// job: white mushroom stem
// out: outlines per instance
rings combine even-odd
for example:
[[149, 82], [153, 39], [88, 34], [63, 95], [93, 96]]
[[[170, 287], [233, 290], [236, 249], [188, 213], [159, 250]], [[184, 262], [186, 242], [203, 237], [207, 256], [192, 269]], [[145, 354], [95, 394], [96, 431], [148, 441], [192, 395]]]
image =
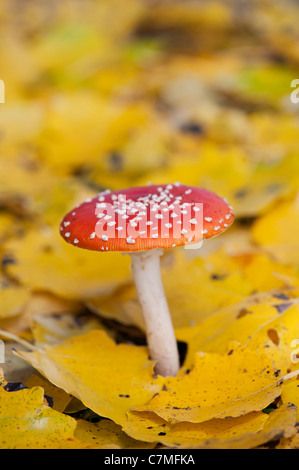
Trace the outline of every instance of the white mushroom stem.
[[155, 369], [157, 373], [163, 376], [175, 376], [180, 367], [177, 344], [161, 277], [160, 264], [160, 257], [163, 251], [159, 249], [153, 249], [136, 253], [130, 253], [131, 257], [133, 275], [138, 297], [143, 313], [150, 358], [157, 361]]

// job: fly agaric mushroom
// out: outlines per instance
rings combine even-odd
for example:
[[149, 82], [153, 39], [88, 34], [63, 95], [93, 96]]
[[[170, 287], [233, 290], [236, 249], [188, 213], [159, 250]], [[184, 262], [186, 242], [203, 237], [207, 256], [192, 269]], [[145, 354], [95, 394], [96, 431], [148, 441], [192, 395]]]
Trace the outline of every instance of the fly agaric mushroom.
[[132, 270], [138, 298], [143, 312], [150, 358], [156, 361], [156, 372], [163, 376], [174, 376], [180, 368], [177, 344], [160, 274], [160, 257], [164, 249], [179, 246], [190, 248], [198, 247], [204, 238], [211, 238], [223, 232], [233, 223], [234, 217], [233, 210], [226, 200], [205, 189], [175, 183], [166, 185], [152, 185], [111, 192], [109, 190], [102, 192], [95, 197], [87, 200], [67, 214], [61, 222], [60, 233], [67, 242], [75, 246], [85, 249], [105, 252], [116, 251], [127, 253], [131, 256]]

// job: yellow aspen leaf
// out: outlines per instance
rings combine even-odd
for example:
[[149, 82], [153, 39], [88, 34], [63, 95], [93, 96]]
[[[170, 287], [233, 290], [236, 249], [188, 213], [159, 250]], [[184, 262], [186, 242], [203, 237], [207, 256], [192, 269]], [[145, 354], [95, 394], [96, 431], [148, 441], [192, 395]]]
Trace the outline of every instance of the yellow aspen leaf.
[[16, 286], [11, 284], [6, 284], [5, 281], [0, 279], [0, 320], [7, 319], [14, 317], [21, 313], [24, 309], [28, 300], [29, 302], [31, 292], [29, 288], [27, 287]]
[[[298, 178], [298, 174], [292, 172], [298, 167], [298, 159], [295, 157], [298, 150], [298, 122], [295, 115], [284, 113], [280, 113], [274, 114], [268, 111], [262, 111], [251, 114], [250, 118], [251, 136], [250, 141], [252, 142], [253, 148], [251, 157], [257, 161], [265, 163], [268, 162], [274, 164], [271, 173], [278, 183], [278, 175], [281, 174], [282, 181], [286, 181], [287, 176], [289, 176], [289, 182], [291, 186]], [[290, 76], [287, 82], [281, 82], [283, 89], [286, 83], [291, 83], [293, 78]]]
[[77, 421], [73, 418], [51, 408], [45, 404], [44, 390], [40, 385], [13, 392], [8, 392], [0, 388], [1, 407], [0, 412], [0, 448], [5, 449], [82, 449], [95, 448], [102, 449], [106, 448], [117, 449], [126, 448], [130, 449], [145, 448], [152, 448], [154, 444], [149, 444], [138, 441], [126, 435], [119, 426], [109, 420], [103, 420], [95, 424], [81, 420]]
[[[155, 447], [155, 443], [151, 443], [141, 442], [140, 438], [133, 439], [123, 432], [121, 427], [110, 420], [106, 419], [102, 419], [97, 423], [92, 423], [79, 419], [74, 434], [75, 439], [78, 440], [78, 448], [85, 448], [116, 449], [143, 449]], [[75, 442], [73, 447], [73, 448], [77, 447]]]
[[[28, 158], [28, 161], [19, 157], [9, 155], [2, 158], [0, 162], [0, 193], [1, 199], [8, 198], [18, 198], [23, 201], [23, 202], [29, 210], [34, 209], [34, 199], [40, 197], [45, 193], [50, 193], [55, 183], [56, 178], [54, 174], [44, 167], [39, 165], [35, 158]], [[8, 174], [13, 174], [14, 178], [7, 178]], [[22, 118], [23, 123], [26, 119]]]
[[64, 214], [68, 211], [70, 207], [74, 207], [86, 199], [94, 196], [95, 192], [74, 178], [69, 176], [67, 177], [55, 178], [52, 183], [50, 191], [43, 191], [43, 193], [37, 197], [35, 197], [34, 204], [34, 211], [38, 214], [39, 220], [56, 230], [60, 223], [63, 214]]
[[[192, 336], [198, 325], [205, 321], [209, 324], [219, 315], [224, 318], [225, 307], [229, 319], [232, 315], [229, 310], [237, 310], [239, 303], [250, 302], [252, 292], [284, 287], [285, 282], [281, 277], [291, 277], [293, 285], [299, 285], [294, 267], [285, 266], [271, 260], [267, 255], [257, 253], [229, 256], [222, 250], [218, 249], [214, 252], [202, 258], [195, 256], [190, 259], [184, 255], [184, 251], [177, 249], [177, 253], [167, 253], [162, 264], [162, 272], [163, 282], [173, 322], [176, 328], [180, 330], [186, 328]], [[104, 298], [89, 299], [86, 305], [94, 312], [122, 323], [136, 326], [143, 330], [144, 324], [134, 285], [133, 284], [122, 285], [111, 295]], [[218, 330], [220, 325], [216, 320], [213, 329], [213, 336]], [[209, 333], [203, 328], [203, 341]], [[208, 245], [210, 239], [201, 249]], [[189, 325], [192, 329], [188, 330]]]
[[44, 391], [45, 395], [49, 396], [54, 401], [51, 404], [51, 408], [59, 412], [63, 412], [68, 404], [71, 402], [72, 396], [68, 394], [63, 390], [55, 386], [45, 378], [39, 374], [35, 372], [27, 378], [23, 383], [28, 388], [41, 387]]
[[298, 369], [298, 364], [293, 361], [291, 356], [294, 350], [292, 347], [292, 342], [297, 339], [299, 339], [299, 307], [297, 303], [295, 303], [284, 310], [285, 307], [282, 303], [278, 310], [277, 315], [270, 321], [263, 323], [251, 334], [246, 343], [246, 347], [256, 351], [265, 352], [279, 374], [285, 374], [294, 370]]
[[[133, 171], [133, 176], [160, 163], [163, 158], [158, 155], [167, 150], [167, 133], [160, 130], [165, 128], [165, 122], [158, 123], [158, 117], [146, 102], [125, 104], [105, 100], [99, 95], [87, 90], [68, 91], [59, 95], [53, 96], [46, 116], [44, 129], [40, 136], [41, 146], [46, 160], [51, 169], [60, 174], [69, 174], [73, 170], [83, 165], [91, 171], [91, 177], [94, 182], [107, 187], [106, 175], [114, 187], [120, 185], [119, 178], [111, 177], [111, 173], [116, 171], [119, 177], [119, 167], [113, 167], [113, 154], [117, 153], [122, 155], [120, 164], [122, 181], [124, 176], [129, 175], [128, 171]], [[141, 159], [137, 147], [143, 143], [147, 147], [145, 159]], [[145, 132], [144, 128], [153, 127], [153, 144]], [[76, 113], [79, 108], [81, 113]], [[92, 121], [94, 126], [89, 126]]]
[[15, 225], [18, 225], [16, 220], [15, 219], [12, 214], [8, 213], [0, 213], [0, 240], [1, 242], [5, 240], [11, 234], [16, 232], [16, 229]]
[[66, 244], [58, 234], [50, 229], [45, 233], [34, 231], [28, 232], [24, 238], [12, 241], [6, 246], [7, 250], [13, 252], [16, 262], [7, 268], [8, 272], [25, 285], [37, 290], [42, 290], [51, 292], [63, 298], [79, 300], [93, 296], [97, 294], [102, 295], [110, 292], [122, 281], [126, 280], [129, 275], [130, 258], [117, 253], [96, 253], [85, 250], [80, 250]]
[[225, 442], [229, 439], [238, 438], [249, 433], [255, 433], [261, 430], [268, 418], [267, 414], [260, 412], [253, 412], [236, 418], [214, 419], [199, 423], [194, 423], [185, 421], [172, 423], [166, 421], [152, 412], [134, 412], [132, 411], [128, 413], [128, 420], [123, 429], [128, 434], [133, 437], [135, 436], [144, 441], [151, 442], [156, 442], [168, 446], [176, 448], [189, 448], [200, 445], [209, 447], [211, 445], [217, 447], [221, 447], [221, 443]]
[[291, 403], [295, 405], [297, 409], [297, 422], [299, 419], [299, 383], [298, 376], [291, 380], [290, 380], [283, 384], [282, 389], [281, 399], [283, 403]]
[[29, 389], [24, 389], [14, 392], [7, 392], [0, 387], [1, 406], [0, 413], [0, 447], [3, 448], [59, 448], [70, 439], [72, 439], [76, 424], [75, 420], [52, 409], [44, 404], [44, 390], [40, 387], [36, 387]]
[[63, 343], [43, 350], [31, 352], [18, 351], [17, 355], [29, 363], [55, 385], [76, 397], [86, 406], [101, 416], [109, 418], [119, 424], [123, 424], [126, 420], [126, 413], [130, 408], [146, 404], [163, 386], [163, 377], [153, 378], [153, 362], [148, 359], [147, 348], [124, 344], [116, 344], [103, 330], [95, 330], [88, 333], [68, 339]]
[[[259, 66], [242, 68], [241, 72], [237, 78], [236, 85], [239, 91], [246, 94], [247, 96], [251, 96], [272, 102], [278, 102], [278, 100], [285, 96], [285, 86], [291, 82], [293, 78], [293, 74], [291, 68], [280, 64], [259, 64]], [[269, 136], [273, 136], [273, 139], [277, 139], [277, 133], [268, 133]], [[270, 115], [268, 120], [275, 121], [275, 115], [271, 120]], [[261, 111], [258, 114], [263, 115]], [[260, 127], [262, 131], [262, 126], [260, 126]], [[277, 130], [279, 133], [279, 128]]]
[[185, 421], [198, 423], [215, 418], [237, 417], [253, 411], [260, 411], [280, 395], [281, 391], [271, 362], [266, 355], [258, 354], [234, 345], [225, 356], [213, 353], [196, 353], [194, 360], [194, 365], [190, 372], [183, 376], [172, 378], [166, 378], [163, 390], [153, 397], [151, 401], [145, 405], [133, 409], [137, 411], [151, 411], [167, 421], [172, 422]]
[[267, 210], [280, 198], [291, 193], [297, 184], [298, 162], [292, 159], [283, 160], [275, 165], [261, 165], [245, 156], [243, 147], [232, 144], [227, 145], [224, 149], [214, 142], [204, 142], [201, 146], [199, 156], [187, 159], [179, 154], [167, 167], [150, 172], [140, 180], [140, 184], [150, 181], [154, 184], [166, 183], [170, 181], [182, 181], [186, 184], [204, 187], [219, 194], [228, 199], [233, 207], [237, 217], [252, 217], [262, 214]]
[[213, 191], [228, 199], [238, 214], [238, 208], [235, 203], [235, 197], [232, 201], [232, 195], [239, 190], [240, 186], [244, 186], [248, 181], [248, 175], [253, 172], [251, 163], [245, 157], [243, 149], [235, 145], [228, 146], [220, 151], [217, 143], [210, 141], [204, 141], [200, 147], [200, 155], [192, 156], [188, 158], [179, 154], [172, 158], [170, 165], [148, 173], [140, 180], [138, 184], [146, 184], [147, 180], [154, 184], [160, 184], [183, 180], [184, 184], [204, 187]]
[[255, 222], [252, 229], [252, 235], [255, 242], [261, 246], [277, 260], [282, 263], [288, 263], [298, 265], [299, 261], [299, 225], [297, 221], [299, 220], [299, 196], [293, 200], [281, 203]]
[[239, 436], [232, 436], [225, 440], [219, 442], [211, 443], [208, 442], [206, 445], [194, 446], [194, 448], [203, 448], [240, 449], [248, 449], [256, 448], [275, 440], [280, 439], [289, 439], [295, 436], [296, 432], [296, 406], [289, 404], [282, 406], [270, 413], [264, 427], [256, 432], [252, 430]]
[[242, 268], [244, 276], [249, 282], [253, 291], [265, 291], [276, 288], [285, 286], [286, 284], [283, 279], [286, 277], [292, 278], [292, 286], [299, 286], [299, 280], [296, 268], [293, 266], [283, 264], [274, 260], [268, 255], [264, 253], [256, 253], [251, 255], [244, 255], [244, 265], [241, 255], [238, 261], [235, 257], [235, 259]]
[[[162, 272], [163, 282], [173, 322], [176, 328], [197, 324], [221, 306], [236, 303], [245, 298], [253, 290], [246, 280], [242, 275], [241, 270], [237, 268], [236, 263], [220, 252], [215, 256], [206, 260], [198, 258], [188, 259], [178, 248], [176, 253], [170, 256], [170, 260], [162, 264]], [[141, 311], [134, 286], [130, 285], [122, 285], [113, 295], [98, 299], [89, 299], [88, 306], [105, 317], [112, 318], [122, 323], [133, 324], [143, 329], [144, 325]]]
[[[0, 116], [0, 125], [5, 137], [2, 141], [2, 151], [14, 149], [21, 144], [33, 144], [38, 136], [40, 131], [44, 116], [44, 110], [40, 103], [33, 99], [30, 103], [28, 102], [16, 101], [5, 103], [5, 111], [1, 109]], [[1, 156], [1, 161], [0, 168], [2, 169], [8, 161], [5, 161], [5, 151]], [[22, 183], [18, 178], [21, 172], [16, 166], [16, 177], [23, 187]], [[5, 180], [3, 173], [0, 178], [1, 182], [1, 189], [3, 188], [2, 184]], [[10, 183], [16, 187], [12, 177]], [[13, 160], [12, 155], [8, 160]], [[15, 77], [11, 77], [12, 81], [14, 81]], [[28, 182], [23, 183], [25, 186]], [[5, 187], [8, 182], [6, 181]]]
[[48, 31], [44, 34], [38, 36], [37, 40], [31, 48], [31, 54], [40, 66], [45, 70], [50, 70], [56, 68], [62, 69], [61, 68], [79, 59], [83, 55], [98, 47], [99, 47], [99, 32], [85, 24], [68, 21], [60, 25], [55, 25]]
[[[190, 368], [193, 362], [193, 356], [197, 351], [214, 352], [224, 355], [231, 341], [237, 342], [245, 347], [260, 353], [270, 354], [276, 368], [282, 370], [281, 356], [282, 352], [287, 361], [284, 368], [284, 372], [288, 369], [290, 350], [290, 344], [279, 348], [275, 345], [267, 333], [269, 329], [282, 330], [284, 335], [294, 335], [298, 328], [298, 314], [295, 306], [298, 295], [298, 289], [275, 289], [265, 293], [257, 293], [250, 296], [243, 301], [220, 309], [211, 315], [199, 324], [193, 327], [177, 329], [176, 334], [178, 339], [188, 344], [188, 351], [183, 368]], [[276, 350], [276, 360], [273, 356]], [[290, 310], [289, 321], [287, 316]], [[287, 326], [291, 322], [292, 326]]]

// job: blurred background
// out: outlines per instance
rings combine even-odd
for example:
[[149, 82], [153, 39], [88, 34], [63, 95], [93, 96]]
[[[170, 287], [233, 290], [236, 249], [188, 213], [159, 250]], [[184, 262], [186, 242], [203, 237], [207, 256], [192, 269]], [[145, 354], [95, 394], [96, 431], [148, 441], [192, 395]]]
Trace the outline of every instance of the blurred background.
[[[299, 77], [299, 3], [294, 0], [275, 2], [268, 0], [80, 0], [50, 1], [32, 0], [2, 0], [0, 8], [0, 78], [5, 83], [5, 103], [0, 105], [0, 193], [1, 327], [22, 335], [31, 324], [34, 313], [76, 310], [76, 302], [89, 302], [91, 298], [109, 295], [130, 281], [129, 259], [118, 254], [97, 255], [70, 247], [58, 235], [60, 219], [76, 204], [104, 189], [118, 189], [141, 184], [179, 182], [207, 188], [227, 198], [236, 211], [236, 223], [226, 234], [207, 243], [197, 255], [202, 261], [194, 269], [194, 273], [204, 270], [215, 279], [238, 272], [238, 280], [233, 276], [225, 287], [234, 302], [258, 288], [264, 289], [298, 281], [299, 249], [299, 200], [297, 194], [299, 186], [299, 105], [291, 102], [291, 81]], [[118, 319], [118, 312], [110, 306], [93, 307]], [[168, 287], [168, 296], [178, 288], [175, 283]], [[187, 320], [196, 324], [198, 319], [194, 313]], [[182, 318], [177, 315], [176, 325], [184, 326]], [[164, 266], [172, 266], [170, 257], [166, 257]], [[207, 259], [221, 249], [221, 256]], [[222, 295], [220, 304], [227, 301], [227, 295]], [[258, 272], [260, 284], [254, 284]], [[40, 303], [34, 307], [38, 294]]]

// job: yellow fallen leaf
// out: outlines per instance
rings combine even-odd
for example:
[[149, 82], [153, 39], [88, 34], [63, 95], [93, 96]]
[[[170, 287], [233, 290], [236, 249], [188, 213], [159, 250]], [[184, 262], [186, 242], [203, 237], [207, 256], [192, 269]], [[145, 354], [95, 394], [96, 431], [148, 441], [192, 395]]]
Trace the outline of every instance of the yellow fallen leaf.
[[44, 404], [44, 393], [42, 387], [35, 387], [31, 389], [24, 389], [14, 392], [7, 392], [0, 387], [1, 406], [0, 413], [0, 446], [2, 449], [15, 448], [54, 448], [59, 447], [72, 438], [76, 426], [76, 422], [73, 418], [62, 414], [52, 409]]
[[[231, 438], [219, 443], [218, 442], [210, 444], [208, 442], [206, 447], [228, 449], [241, 449], [256, 448], [266, 443], [282, 438], [288, 439], [295, 435], [296, 431], [296, 407], [289, 404], [280, 406], [278, 409], [270, 413], [269, 417], [265, 423], [264, 428], [256, 432], [250, 432], [239, 437], [231, 437]], [[195, 446], [195, 448], [201, 448], [206, 446]]]
[[55, 386], [45, 378], [39, 374], [34, 372], [28, 379], [23, 382], [25, 386], [30, 389], [35, 387], [39, 387], [44, 390], [44, 394], [51, 398], [54, 402], [51, 402], [51, 408], [59, 412], [63, 412], [68, 404], [71, 402], [72, 397], [63, 390]]
[[18, 226], [18, 224], [17, 220], [12, 214], [3, 212], [4, 213], [0, 213], [0, 241], [3, 242], [8, 238], [11, 234], [16, 233], [16, 226]]
[[103, 420], [95, 424], [81, 420], [77, 421], [73, 418], [51, 408], [45, 404], [44, 391], [41, 385], [12, 392], [7, 392], [2, 388], [0, 388], [1, 407], [0, 412], [0, 449], [89, 449], [94, 448], [101, 449], [108, 448], [115, 449], [126, 448], [130, 449], [145, 448], [151, 448], [155, 445], [141, 442], [127, 436], [118, 425], [108, 420]]
[[[188, 259], [180, 249], [174, 249], [175, 253], [166, 253], [165, 263], [162, 263], [162, 278], [173, 322], [176, 328], [197, 324], [221, 306], [235, 303], [241, 300], [250, 293], [252, 288], [243, 275], [236, 263], [221, 252], [214, 256], [204, 260], [199, 258]], [[113, 295], [100, 299], [89, 299], [88, 306], [105, 317], [112, 318], [122, 322], [144, 328], [142, 315], [134, 286], [130, 285], [122, 285]]]
[[133, 437], [135, 436], [144, 441], [151, 442], [157, 442], [166, 446], [177, 448], [191, 448], [194, 446], [210, 446], [221, 447], [221, 443], [229, 439], [238, 438], [251, 432], [255, 433], [261, 430], [268, 418], [267, 414], [260, 412], [253, 412], [237, 418], [215, 419], [200, 423], [191, 423], [187, 421], [172, 423], [166, 421], [152, 412], [128, 412], [128, 420], [123, 429], [128, 434]]
[[0, 278], [0, 320], [7, 319], [16, 316], [22, 312], [30, 298], [31, 291], [28, 287], [24, 287], [16, 286], [12, 284], [6, 284], [6, 282]]
[[[35, 199], [42, 198], [45, 193], [50, 194], [57, 177], [48, 169], [38, 164], [35, 157], [24, 161], [20, 155], [14, 156], [9, 155], [1, 157], [0, 166], [0, 195], [1, 199], [19, 199], [28, 211], [34, 211], [35, 205]], [[7, 175], [13, 175], [15, 176], [12, 178], [8, 178]], [[23, 117], [23, 122], [26, 121]]]
[[298, 185], [297, 177], [298, 169], [298, 162], [293, 158], [283, 160], [275, 165], [271, 164], [262, 165], [250, 159], [244, 154], [245, 148], [234, 144], [226, 145], [225, 148], [216, 142], [210, 142], [204, 141], [200, 147], [200, 153], [195, 156], [185, 158], [179, 153], [168, 166], [148, 173], [140, 179], [139, 184], [146, 184], [147, 180], [154, 184], [170, 183], [168, 181], [180, 181], [188, 184], [205, 188], [215, 192], [228, 199], [233, 208], [237, 218], [242, 217], [253, 217], [262, 214], [283, 196], [289, 195]]
[[246, 344], [247, 347], [253, 350], [261, 352], [264, 351], [271, 362], [279, 374], [284, 374], [298, 369], [297, 364], [292, 361], [291, 355], [294, 350], [292, 348], [292, 342], [299, 338], [299, 308], [298, 301], [285, 310], [282, 309], [285, 307], [281, 305], [282, 310], [270, 321], [264, 323], [250, 336]]
[[283, 384], [282, 389], [281, 399], [283, 403], [291, 403], [295, 405], [297, 409], [297, 422], [299, 419], [299, 383], [298, 376], [291, 380], [290, 380]]
[[107, 295], [122, 281], [126, 280], [129, 276], [129, 268], [130, 262], [129, 257], [123, 256], [119, 253], [96, 253], [85, 250], [78, 249], [65, 243], [57, 232], [50, 229], [43, 233], [36, 231], [29, 231], [24, 238], [12, 241], [6, 245], [6, 249], [14, 254], [15, 263], [7, 267], [8, 273], [16, 278], [25, 285], [33, 289], [51, 292], [63, 298], [80, 300], [94, 296], [96, 293], [100, 295]]
[[[26, 103], [22, 100], [15, 101], [11, 100], [5, 104], [5, 109], [1, 106], [0, 113], [0, 124], [3, 134], [5, 137], [2, 141], [2, 152], [6, 150], [10, 151], [15, 149], [18, 146], [31, 144], [33, 145], [40, 131], [44, 116], [44, 110], [41, 103], [33, 99]], [[14, 178], [10, 178], [10, 182], [4, 180], [5, 173], [2, 173], [3, 165], [5, 166], [5, 151], [1, 156], [0, 172], [1, 190], [3, 190], [3, 181], [5, 189], [6, 184], [10, 184], [17, 188], [17, 180], [21, 185], [22, 188], [29, 183], [25, 181], [23, 182], [19, 179], [22, 169], [16, 172], [16, 181]], [[10, 155], [9, 161], [15, 158]], [[37, 180], [35, 184], [40, 184]], [[11, 77], [13, 82], [15, 78]], [[17, 153], [13, 152], [11, 153], [14, 155]]]
[[281, 392], [271, 362], [266, 355], [258, 354], [235, 345], [225, 356], [214, 353], [196, 353], [194, 360], [194, 365], [190, 372], [180, 377], [166, 378], [163, 390], [153, 397], [151, 401], [145, 405], [133, 408], [137, 411], [152, 411], [167, 421], [172, 422], [185, 421], [198, 423], [215, 418], [237, 417], [253, 411], [258, 411], [264, 408], [276, 398]]
[[[298, 295], [298, 289], [276, 289], [265, 293], [256, 293], [248, 297], [244, 301], [224, 307], [215, 312], [199, 324], [193, 327], [177, 329], [176, 333], [177, 339], [188, 343], [188, 351], [183, 368], [191, 368], [193, 361], [193, 355], [198, 351], [214, 352], [224, 354], [231, 341], [235, 341], [254, 351], [269, 355], [276, 369], [286, 373], [290, 362], [290, 344], [292, 337], [298, 329], [298, 313], [296, 304]], [[268, 335], [269, 329], [276, 329], [284, 339], [278, 347]]]
[[261, 412], [252, 412], [239, 417], [222, 419], [213, 419], [200, 423], [178, 422], [174, 423], [170, 423], [164, 420], [152, 412], [128, 412], [128, 421], [124, 428], [125, 432], [131, 436], [149, 442], [156, 442], [163, 445], [178, 449], [252, 449], [277, 439], [281, 439], [285, 441], [285, 445], [295, 445], [298, 441], [296, 431], [296, 407], [288, 404], [284, 404], [269, 414]]
[[[107, 449], [141, 449], [154, 448], [156, 443], [151, 443], [141, 442], [140, 438], [134, 439], [130, 437], [122, 431], [121, 427], [108, 419], [102, 419], [97, 423], [92, 423], [79, 419], [74, 434], [75, 439], [78, 440], [78, 448], [89, 448], [96, 449], [94, 448]], [[73, 448], [77, 447], [75, 441]]]
[[284, 288], [287, 283], [285, 282], [284, 278], [291, 278], [293, 287], [299, 286], [299, 279], [297, 269], [293, 266], [277, 262], [270, 255], [263, 253], [253, 253], [255, 254], [246, 253], [242, 256], [235, 255], [234, 259], [236, 265], [240, 267], [245, 278], [250, 284], [252, 288], [252, 292], [265, 292], [279, 287]]
[[29, 363], [55, 385], [81, 400], [86, 406], [101, 416], [109, 418], [119, 424], [123, 424], [126, 420], [126, 414], [129, 409], [147, 403], [163, 386], [163, 377], [153, 378], [153, 362], [148, 359], [147, 348], [124, 344], [116, 344], [103, 330], [95, 330], [85, 334], [70, 338], [63, 343], [46, 349], [32, 352], [18, 351], [17, 355]]
[[262, 247], [277, 260], [282, 263], [289, 263], [298, 266], [299, 262], [299, 222], [299, 196], [293, 200], [281, 203], [255, 222], [252, 229], [252, 234], [254, 241]]

